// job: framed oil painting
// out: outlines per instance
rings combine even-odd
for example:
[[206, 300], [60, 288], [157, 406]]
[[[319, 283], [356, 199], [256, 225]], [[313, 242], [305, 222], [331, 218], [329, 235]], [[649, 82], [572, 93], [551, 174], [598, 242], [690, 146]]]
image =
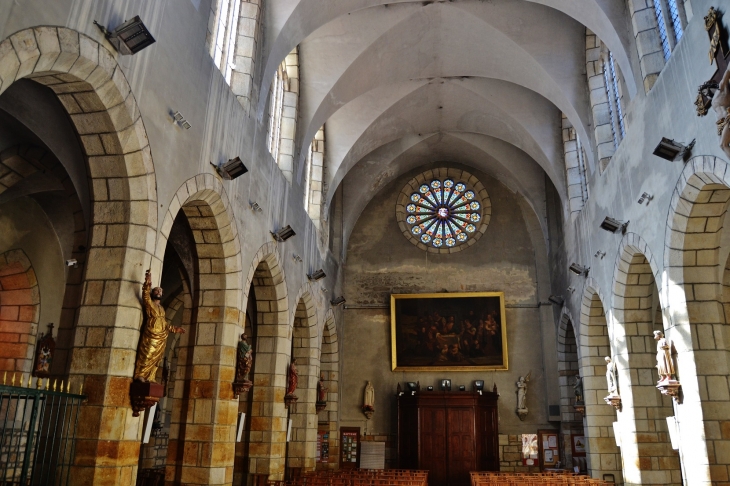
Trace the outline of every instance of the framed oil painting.
[[508, 357], [504, 297], [503, 292], [476, 292], [472, 293], [402, 294], [391, 294], [391, 323], [392, 371], [463, 371], [508, 370]]

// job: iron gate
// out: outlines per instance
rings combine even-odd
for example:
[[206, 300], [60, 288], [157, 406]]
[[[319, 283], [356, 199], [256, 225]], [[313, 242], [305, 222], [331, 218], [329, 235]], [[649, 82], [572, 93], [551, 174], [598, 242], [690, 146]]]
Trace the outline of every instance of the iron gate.
[[67, 484], [74, 455], [76, 432], [80, 405], [85, 399], [84, 395], [70, 393], [70, 387], [61, 382], [58, 391], [56, 381], [37, 379], [35, 388], [31, 387], [31, 376], [27, 378], [27, 387], [23, 386], [23, 376], [20, 376], [19, 386], [15, 386], [15, 374], [10, 385], [6, 385], [7, 372], [0, 387], [0, 485], [5, 486], [54, 485], [62, 486]]

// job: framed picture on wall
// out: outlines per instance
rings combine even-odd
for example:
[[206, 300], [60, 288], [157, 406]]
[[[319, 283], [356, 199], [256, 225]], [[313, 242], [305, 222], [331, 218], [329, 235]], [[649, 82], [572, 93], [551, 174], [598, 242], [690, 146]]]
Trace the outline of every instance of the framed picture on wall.
[[585, 457], [586, 453], [586, 449], [585, 436], [583, 435], [571, 435], [572, 445], [572, 455], [575, 457]]
[[503, 292], [476, 292], [471, 293], [401, 294], [391, 294], [391, 325], [392, 371], [461, 371], [508, 370], [507, 335]]

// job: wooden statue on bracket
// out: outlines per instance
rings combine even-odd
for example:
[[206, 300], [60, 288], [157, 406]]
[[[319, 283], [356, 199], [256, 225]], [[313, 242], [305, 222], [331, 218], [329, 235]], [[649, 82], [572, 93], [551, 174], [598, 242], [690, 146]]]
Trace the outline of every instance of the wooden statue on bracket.
[[618, 392], [616, 367], [616, 363], [609, 356], [605, 356], [606, 366], [606, 375], [608, 391], [608, 396], [604, 397], [604, 401], [608, 404], [612, 406], [617, 410], [621, 410], [621, 398]]
[[706, 17], [704, 16], [705, 28], [708, 33], [710, 40], [709, 60], [710, 64], [716, 63], [717, 68], [712, 77], [698, 88], [698, 95], [695, 102], [698, 116], [705, 116], [708, 112], [718, 89], [722, 89], [721, 81], [728, 68], [728, 64], [730, 53], [727, 43], [726, 35], [719, 20], [720, 14], [711, 6]]
[[322, 411], [326, 408], [327, 404], [327, 397], [328, 387], [325, 386], [324, 376], [321, 372], [319, 381], [317, 383], [317, 391], [316, 412], [318, 413]]
[[657, 363], [657, 370], [660, 378], [656, 386], [662, 394], [673, 397], [677, 400], [679, 389], [681, 385], [676, 378], [676, 373], [672, 355], [673, 347], [673, 343], [668, 339], [664, 335], [661, 331], [653, 331], [654, 338], [657, 343], [657, 353], [656, 357]]
[[296, 389], [298, 385], [298, 371], [296, 365], [296, 358], [292, 358], [287, 374], [287, 384], [286, 393], [284, 399], [286, 408], [289, 409], [292, 404], [296, 405], [298, 398], [295, 394]]
[[134, 417], [139, 417], [139, 413], [157, 403], [164, 394], [164, 385], [155, 382], [155, 376], [158, 368], [163, 359], [167, 338], [170, 333], [186, 333], [183, 328], [168, 324], [165, 314], [165, 310], [161, 304], [163, 289], [159, 287], [151, 288], [151, 270], [146, 270], [145, 279], [142, 289], [143, 305], [146, 316], [138, 345], [133, 381], [130, 387], [130, 396]]
[[249, 391], [253, 383], [247, 379], [252, 368], [253, 359], [252, 352], [252, 347], [247, 341], [247, 337], [245, 333], [242, 333], [238, 342], [235, 379], [233, 385], [233, 390], [234, 398], [238, 398], [240, 394]]
[[48, 332], [44, 335], [41, 338], [37, 344], [36, 349], [32, 375], [41, 378], [46, 378], [50, 376], [50, 370], [55, 349], [55, 341], [52, 335], [54, 324], [50, 323], [48, 327]]

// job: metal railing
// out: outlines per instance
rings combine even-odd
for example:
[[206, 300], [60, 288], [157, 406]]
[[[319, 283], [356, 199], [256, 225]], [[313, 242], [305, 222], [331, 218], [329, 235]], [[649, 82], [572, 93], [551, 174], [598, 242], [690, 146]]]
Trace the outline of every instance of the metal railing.
[[27, 385], [23, 386], [25, 377], [21, 374], [17, 387], [15, 374], [8, 385], [6, 372], [0, 387], [0, 486], [56, 485], [61, 486], [68, 484], [71, 466], [74, 458], [76, 432], [80, 406], [86, 397], [81, 394], [82, 390], [77, 394], [70, 393], [70, 385], [50, 379], [36, 379], [35, 388], [31, 387], [32, 377], [27, 375]]

